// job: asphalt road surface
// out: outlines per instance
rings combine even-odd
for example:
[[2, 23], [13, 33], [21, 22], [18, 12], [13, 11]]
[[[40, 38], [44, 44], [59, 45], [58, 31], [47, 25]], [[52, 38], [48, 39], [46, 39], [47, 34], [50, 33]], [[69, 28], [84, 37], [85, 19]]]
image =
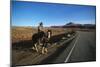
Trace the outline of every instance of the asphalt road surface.
[[57, 56], [56, 57], [52, 57], [46, 60], [45, 59], [45, 63], [44, 61], [43, 64], [47, 64], [58, 63], [65, 63], [80, 62], [95, 61], [96, 61], [96, 36], [95, 32], [86, 32], [78, 31], [77, 34], [78, 32], [78, 36], [69, 44], [65, 44], [68, 45], [64, 50], [64, 51]]
[[73, 50], [71, 55], [70, 56], [68, 60], [65, 60], [65, 62], [78, 62], [91, 61], [95, 61], [96, 59], [96, 38], [95, 34], [96, 36], [95, 32], [79, 32], [79, 35], [76, 40], [73, 46]]

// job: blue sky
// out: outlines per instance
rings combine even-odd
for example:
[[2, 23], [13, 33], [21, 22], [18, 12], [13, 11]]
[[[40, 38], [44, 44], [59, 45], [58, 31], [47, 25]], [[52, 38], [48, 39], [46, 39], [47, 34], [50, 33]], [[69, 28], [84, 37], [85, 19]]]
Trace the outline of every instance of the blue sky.
[[66, 4], [61, 4], [47, 3], [33, 2], [17, 1], [13, 1], [11, 7], [11, 17], [12, 25], [15, 26], [37, 26], [39, 22], [41, 22], [42, 21], [45, 27], [46, 26], [59, 25], [63, 25], [70, 22], [78, 23], [83, 24], [95, 24], [95, 14], [96, 10], [95, 6], [84, 6], [68, 4], [64, 5]]

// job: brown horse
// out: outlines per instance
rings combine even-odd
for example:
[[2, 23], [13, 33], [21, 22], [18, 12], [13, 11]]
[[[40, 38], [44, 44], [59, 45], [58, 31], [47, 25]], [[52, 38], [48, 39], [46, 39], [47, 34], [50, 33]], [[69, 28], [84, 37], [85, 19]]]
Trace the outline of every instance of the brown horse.
[[47, 47], [49, 43], [50, 45], [50, 40], [52, 33], [51, 29], [50, 31], [49, 29], [46, 34], [47, 35], [43, 37], [43, 41], [42, 50], [42, 54], [44, 54], [48, 52]]
[[45, 33], [44, 31], [39, 31], [39, 32], [34, 34], [32, 37], [33, 46], [32, 49], [35, 49], [38, 53], [38, 47], [37, 46], [41, 44], [42, 44], [42, 54], [47, 53], [48, 52], [47, 47], [49, 43], [50, 37], [51, 39], [51, 34], [52, 34], [51, 30], [49, 30]]

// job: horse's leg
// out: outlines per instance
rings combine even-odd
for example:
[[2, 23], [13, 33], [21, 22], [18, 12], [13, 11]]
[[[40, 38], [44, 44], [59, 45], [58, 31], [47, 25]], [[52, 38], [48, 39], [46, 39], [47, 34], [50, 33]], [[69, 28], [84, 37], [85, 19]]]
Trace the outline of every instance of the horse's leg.
[[42, 50], [42, 54], [46, 54], [48, 51], [46, 47], [43, 47]]
[[32, 49], [35, 50], [35, 47], [33, 45]]
[[42, 47], [42, 54], [44, 54], [44, 47]]
[[47, 43], [45, 43], [44, 45], [43, 43], [42, 54], [46, 54], [48, 52], [47, 47]]
[[38, 43], [34, 44], [34, 47], [33, 45], [32, 49], [37, 51], [38, 53], [37, 44]]
[[35, 48], [38, 53], [38, 48], [37, 44], [35, 44]]
[[48, 43], [46, 43], [45, 46], [45, 52], [47, 53], [48, 52], [47, 47]]
[[45, 46], [44, 48], [45, 43], [43, 43], [42, 48], [42, 54], [44, 54]]
[[46, 47], [45, 50], [46, 54], [48, 51]]

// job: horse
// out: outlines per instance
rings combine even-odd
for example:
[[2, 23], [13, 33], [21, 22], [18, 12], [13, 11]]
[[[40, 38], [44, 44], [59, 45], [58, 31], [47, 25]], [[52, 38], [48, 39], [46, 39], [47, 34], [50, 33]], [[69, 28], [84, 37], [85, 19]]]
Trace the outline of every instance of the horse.
[[43, 55], [46, 51], [46, 54], [48, 52], [47, 47], [48, 44], [51, 36], [51, 30], [49, 30], [45, 33], [44, 31], [40, 31], [37, 33], [33, 34], [32, 39], [33, 45], [32, 49], [35, 49], [38, 53], [38, 49], [37, 46], [41, 44], [42, 44], [42, 53]]
[[39, 32], [32, 35], [32, 41], [33, 45], [32, 49], [35, 49], [38, 53], [38, 49], [37, 46], [40, 45], [40, 42], [45, 35], [46, 34], [42, 31]]
[[42, 54], [44, 54], [48, 52], [47, 47], [49, 43], [50, 45], [50, 40], [52, 33], [51, 29], [50, 31], [49, 29], [46, 34], [47, 35], [43, 37], [43, 41], [42, 50]]

